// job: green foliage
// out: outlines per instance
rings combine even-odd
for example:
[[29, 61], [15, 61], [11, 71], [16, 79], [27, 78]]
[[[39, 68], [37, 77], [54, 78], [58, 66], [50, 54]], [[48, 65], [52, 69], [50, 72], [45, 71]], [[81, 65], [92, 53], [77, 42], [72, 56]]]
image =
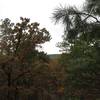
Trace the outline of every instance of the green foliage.
[[93, 45], [94, 41], [91, 45], [85, 41], [79, 40], [74, 42], [76, 43], [70, 47], [70, 51], [69, 53], [67, 52], [63, 53], [60, 59], [60, 66], [65, 68], [66, 73], [65, 76], [66, 77], [65, 80], [65, 93], [67, 97], [65, 98], [70, 98], [70, 97], [74, 98], [74, 99], [78, 97], [79, 98], [83, 97], [81, 98], [87, 99], [89, 98], [95, 100], [96, 98], [100, 98], [100, 85], [99, 87], [100, 81], [100, 45], [97, 45], [100, 43], [99, 41]]
[[87, 5], [85, 6], [85, 10], [89, 12], [90, 13], [91, 13], [95, 15], [100, 15], [100, 1], [98, 0], [87, 0], [87, 3], [86, 1]]
[[64, 29], [63, 42], [62, 42], [57, 45], [65, 51], [66, 49], [68, 50], [72, 43], [73, 45], [75, 41], [79, 39], [86, 41], [90, 41], [88, 42], [94, 41], [94, 39], [100, 38], [100, 33], [99, 35], [100, 29], [100, 25], [99, 16], [96, 16], [91, 13], [90, 13], [85, 10], [84, 9], [80, 10], [75, 7], [61, 7], [63, 6], [59, 7], [56, 9], [55, 10], [53, 14], [53, 19], [56, 23], [61, 22], [62, 22], [63, 26], [64, 24]]
[[61, 67], [64, 67], [66, 72], [65, 85], [65, 94], [67, 99], [75, 99], [77, 98], [81, 100], [86, 99], [95, 100], [98, 98], [100, 98], [100, 85], [99, 87], [100, 81], [100, 39], [100, 24], [99, 7], [100, 9], [99, 3], [100, 5], [99, 0], [87, 0], [86, 4], [85, 5], [86, 8], [84, 8], [81, 10], [79, 10], [75, 7], [68, 7], [70, 8], [62, 7], [58, 8], [54, 11], [53, 15], [53, 19], [54, 19], [56, 23], [60, 21], [65, 25], [64, 30], [63, 41], [57, 45], [64, 51], [60, 59], [60, 63]]

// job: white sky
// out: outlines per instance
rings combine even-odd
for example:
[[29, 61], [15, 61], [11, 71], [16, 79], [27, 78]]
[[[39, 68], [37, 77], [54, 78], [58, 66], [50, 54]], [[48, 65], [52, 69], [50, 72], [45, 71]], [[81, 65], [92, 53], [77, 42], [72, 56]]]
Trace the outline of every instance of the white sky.
[[82, 5], [85, 0], [0, 0], [0, 19], [5, 18], [9, 18], [13, 21], [18, 21], [20, 16], [25, 17], [32, 19], [30, 20], [34, 22], [39, 22], [41, 26], [46, 28], [50, 33], [52, 37], [52, 40], [49, 42], [44, 44], [46, 45], [43, 46], [43, 50], [49, 54], [52, 54], [59, 53], [59, 48], [56, 47], [57, 42], [59, 42], [63, 39], [61, 37], [63, 34], [63, 27], [60, 25], [54, 25], [54, 24], [51, 19], [50, 17], [51, 17], [53, 12], [56, 7], [59, 7], [60, 3], [62, 6], [67, 5], [65, 6], [70, 5], [75, 5], [79, 7], [79, 6], [83, 6]]

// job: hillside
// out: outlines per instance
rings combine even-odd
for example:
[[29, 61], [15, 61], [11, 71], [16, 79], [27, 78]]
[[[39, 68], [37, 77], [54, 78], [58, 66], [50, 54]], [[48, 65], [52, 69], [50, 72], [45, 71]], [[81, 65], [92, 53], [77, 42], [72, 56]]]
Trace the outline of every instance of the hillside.
[[55, 59], [59, 58], [60, 54], [50, 54], [48, 55], [50, 59]]

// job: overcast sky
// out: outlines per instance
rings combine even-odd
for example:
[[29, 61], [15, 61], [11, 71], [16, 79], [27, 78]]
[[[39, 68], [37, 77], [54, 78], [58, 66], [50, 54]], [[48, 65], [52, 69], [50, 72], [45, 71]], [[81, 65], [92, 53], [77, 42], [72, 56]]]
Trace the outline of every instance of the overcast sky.
[[10, 18], [13, 21], [18, 21], [20, 16], [30, 18], [32, 22], [39, 22], [41, 26], [46, 28], [50, 33], [52, 37], [52, 40], [44, 45], [43, 48], [43, 50], [49, 54], [52, 54], [59, 53], [59, 48], [56, 47], [57, 42], [59, 42], [63, 39], [61, 37], [63, 34], [63, 29], [62, 25], [58, 24], [60, 25], [54, 25], [54, 24], [51, 19], [52, 14], [55, 8], [58, 7], [59, 7], [60, 3], [63, 6], [72, 5], [76, 5], [77, 7], [81, 7], [83, 3], [86, 0], [0, 0], [0, 19], [6, 18]]

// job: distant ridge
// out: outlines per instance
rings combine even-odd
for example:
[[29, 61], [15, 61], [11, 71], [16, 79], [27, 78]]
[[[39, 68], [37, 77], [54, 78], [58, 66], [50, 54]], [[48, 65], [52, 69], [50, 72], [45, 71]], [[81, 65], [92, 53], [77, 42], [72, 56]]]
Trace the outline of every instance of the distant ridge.
[[58, 57], [62, 54], [48, 54], [49, 58], [51, 59], [55, 59], [60, 58]]

